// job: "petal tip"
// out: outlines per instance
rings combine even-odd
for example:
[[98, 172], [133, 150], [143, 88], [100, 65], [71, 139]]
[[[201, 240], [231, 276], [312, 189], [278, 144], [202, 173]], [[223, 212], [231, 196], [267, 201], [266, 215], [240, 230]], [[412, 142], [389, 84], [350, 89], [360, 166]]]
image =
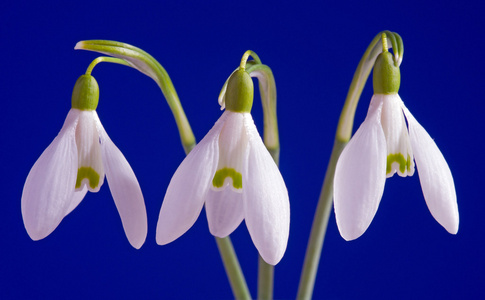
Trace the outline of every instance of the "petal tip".
[[443, 227], [451, 234], [456, 235], [458, 233], [459, 225], [459, 220], [452, 222], [452, 224], [446, 224], [446, 227], [444, 224]]
[[30, 238], [34, 241], [38, 241], [43, 239], [47, 237], [51, 232], [47, 233], [47, 234], [37, 231], [29, 230], [26, 226], [26, 230]]
[[164, 235], [160, 234], [157, 233], [156, 239], [156, 243], [161, 246], [168, 244], [175, 240], [175, 239], [168, 237]]
[[344, 229], [340, 228], [343, 227], [340, 225], [338, 226], [340, 234], [345, 241], [352, 241], [358, 238], [363, 235], [363, 234], [366, 230], [367, 229], [362, 230], [355, 228], [350, 230], [348, 229]]
[[167, 229], [169, 228], [167, 224], [163, 223], [162, 224], [160, 218], [159, 221], [157, 225], [156, 234], [156, 243], [159, 245], [165, 245], [170, 243], [174, 241], [182, 235], [185, 231], [181, 234], [174, 234], [175, 231], [171, 228], [172, 230]]
[[74, 48], [75, 50], [84, 49], [82, 48], [83, 42], [83, 41], [78, 41], [80, 42], [77, 42]]
[[228, 236], [230, 234], [225, 234], [225, 232], [219, 228], [213, 228], [215, 227], [211, 226], [211, 223], [209, 223], [209, 232], [214, 236], [220, 238], [224, 238]]
[[147, 234], [146, 230], [145, 232], [141, 234], [138, 236], [132, 237], [127, 237], [131, 245], [137, 250], [141, 248], [145, 242]]
[[[274, 266], [278, 264], [281, 260], [283, 257], [285, 251], [282, 251], [282, 253], [275, 254], [273, 253], [264, 253], [260, 252], [261, 258], [268, 264]], [[285, 249], [286, 251], [286, 248]]]

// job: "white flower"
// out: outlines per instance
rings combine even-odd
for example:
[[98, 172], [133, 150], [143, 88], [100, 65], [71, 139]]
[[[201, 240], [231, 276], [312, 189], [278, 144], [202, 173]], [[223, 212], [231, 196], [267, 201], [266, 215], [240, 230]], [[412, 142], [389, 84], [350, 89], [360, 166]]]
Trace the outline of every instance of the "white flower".
[[456, 234], [458, 230], [459, 220], [455, 188], [451, 172], [443, 156], [433, 140], [426, 131], [416, 120], [406, 107], [396, 92], [392, 94], [374, 94], [366, 118], [343, 151], [337, 163], [334, 184], [334, 201], [336, 217], [339, 230], [343, 238], [347, 240], [353, 240], [363, 234], [370, 224], [376, 212], [383, 193], [386, 177], [391, 177], [396, 172], [403, 177], [413, 175], [414, 169], [413, 158], [415, 160], [425, 200], [432, 215], [449, 233]]
[[191, 151], [176, 171], [168, 187], [160, 212], [156, 235], [157, 243], [163, 245], [172, 242], [186, 232], [195, 222], [205, 204], [210, 233], [218, 237], [225, 237], [232, 233], [244, 219], [253, 242], [264, 260], [268, 263], [274, 265], [280, 261], [286, 249], [289, 231], [289, 201], [286, 187], [279, 170], [265, 146], [254, 124], [251, 114], [247, 111], [239, 112], [232, 112], [226, 96], [226, 110], [202, 141]]
[[102, 125], [94, 108], [97, 104], [96, 98], [96, 105], [90, 109], [84, 109], [72, 108], [69, 112], [62, 128], [59, 134], [42, 154], [31, 169], [24, 186], [22, 197], [22, 213], [25, 227], [30, 237], [34, 240], [39, 240], [45, 238], [58, 226], [62, 219], [72, 211], [81, 201], [88, 191], [97, 192], [103, 184], [105, 173], [117, 208], [121, 217], [124, 229], [128, 239], [133, 247], [140, 248], [145, 240], [147, 232], [147, 219], [144, 201], [139, 184], [130, 166], [123, 155], [110, 139]]

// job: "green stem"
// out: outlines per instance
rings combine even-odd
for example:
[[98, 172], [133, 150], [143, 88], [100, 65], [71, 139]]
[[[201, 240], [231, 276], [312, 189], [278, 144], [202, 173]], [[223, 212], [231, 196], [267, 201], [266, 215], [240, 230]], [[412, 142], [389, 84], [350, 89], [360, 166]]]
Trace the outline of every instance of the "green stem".
[[155, 80], [159, 86], [174, 116], [179, 132], [184, 150], [188, 153], [196, 144], [192, 130], [184, 112], [176, 91], [168, 74], [158, 61], [154, 59], [151, 55], [140, 49], [129, 44], [112, 41], [102, 40], [90, 40], [88, 41], [81, 41], [76, 44], [75, 49], [80, 49], [98, 52], [126, 60], [129, 65]]
[[259, 256], [259, 261], [258, 266], [259, 264], [258, 279], [258, 295], [257, 299], [262, 300], [268, 300], [273, 298], [273, 293], [274, 271], [274, 266], [268, 264], [263, 260], [261, 256]]
[[382, 42], [381, 44], [382, 33], [385, 33], [388, 38], [390, 38], [392, 46], [394, 50], [395, 63], [399, 65], [402, 60], [403, 54], [403, 47], [402, 40], [398, 34], [388, 31], [383, 31], [375, 36], [363, 55], [355, 72], [340, 117], [337, 130], [337, 138], [343, 141], [347, 141], [350, 139], [352, 131], [355, 112], [360, 96], [377, 57], [382, 51]]
[[334, 175], [337, 162], [340, 155], [351, 136], [356, 108], [363, 89], [377, 57], [382, 51], [382, 35], [384, 32], [391, 42], [394, 51], [394, 59], [396, 64], [400, 64], [402, 60], [404, 50], [402, 40], [398, 34], [388, 31], [383, 31], [376, 35], [364, 53], [355, 72], [340, 116], [333, 148], [317, 206], [308, 243], [297, 296], [297, 299], [311, 299], [313, 293], [314, 285], [322, 250], [330, 213], [332, 207]]
[[90, 65], [88, 67], [85, 74], [87, 75], [91, 75], [92, 71], [97, 64], [101, 62], [106, 62], [115, 63], [127, 66], [130, 66], [128, 62], [123, 59], [118, 58], [101, 56], [92, 61]]
[[263, 107], [264, 127], [263, 138], [265, 145], [278, 166], [280, 149], [279, 136], [276, 108], [277, 98], [275, 80], [271, 69], [266, 65], [254, 63], [250, 64], [251, 60], [245, 70], [253, 77], [257, 77], [259, 82], [259, 88]]
[[221, 238], [215, 237], [220, 254], [234, 295], [235, 299], [251, 299], [250, 293], [244, 277], [239, 263], [231, 241], [229, 237]]
[[301, 276], [297, 299], [311, 299], [312, 297], [315, 280], [323, 245], [329, 217], [332, 208], [333, 188], [333, 183], [336, 164], [341, 153], [347, 143], [336, 139], [333, 148], [320, 196], [315, 215], [306, 252], [303, 269]]
[[249, 56], [252, 56], [255, 62], [259, 64], [261, 64], [261, 61], [259, 57], [256, 53], [251, 50], [247, 50], [243, 55], [242, 60], [241, 58], [240, 66], [239, 68], [243, 70], [245, 69]]

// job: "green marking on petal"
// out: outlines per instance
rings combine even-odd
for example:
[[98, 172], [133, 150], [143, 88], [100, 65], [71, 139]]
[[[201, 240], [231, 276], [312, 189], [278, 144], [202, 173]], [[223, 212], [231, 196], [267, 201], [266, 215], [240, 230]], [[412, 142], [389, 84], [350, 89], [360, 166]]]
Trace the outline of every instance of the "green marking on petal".
[[78, 169], [78, 171], [77, 178], [75, 188], [80, 188], [83, 179], [86, 178], [89, 180], [89, 186], [93, 189], [95, 189], [99, 184], [100, 176], [93, 168], [89, 167], [82, 167]]
[[407, 155], [407, 159], [404, 159], [404, 158], [403, 154], [399, 153], [395, 154], [389, 154], [387, 158], [387, 161], [386, 174], [390, 174], [392, 169], [392, 163], [396, 161], [399, 165], [399, 169], [402, 174], [407, 170], [410, 172], [411, 170], [411, 158], [409, 154]]
[[241, 189], [242, 187], [242, 175], [233, 168], [222, 168], [215, 173], [212, 183], [214, 187], [219, 188], [223, 186], [225, 178], [227, 177], [231, 177], [232, 179], [233, 187], [236, 189]]

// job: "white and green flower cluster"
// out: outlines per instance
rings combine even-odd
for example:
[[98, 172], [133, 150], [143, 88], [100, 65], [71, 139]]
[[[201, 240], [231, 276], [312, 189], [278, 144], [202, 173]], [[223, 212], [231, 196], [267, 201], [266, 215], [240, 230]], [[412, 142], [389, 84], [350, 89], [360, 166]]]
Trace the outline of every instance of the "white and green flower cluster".
[[[254, 52], [246, 51], [240, 65], [231, 75], [224, 85], [219, 98], [221, 109], [225, 109], [219, 119], [199, 144], [195, 145], [195, 138], [167, 72], [155, 59], [142, 50], [124, 43], [94, 40], [79, 42], [75, 48], [95, 51], [113, 56], [97, 58], [77, 81], [72, 94], [71, 108], [59, 133], [33, 166], [24, 185], [21, 204], [24, 223], [29, 236], [35, 240], [43, 239], [55, 230], [65, 216], [75, 209], [87, 193], [99, 191], [106, 177], [127, 237], [132, 246], [139, 249], [145, 241], [147, 233], [147, 215], [143, 196], [137, 179], [128, 162], [106, 133], [96, 112], [99, 96], [99, 86], [90, 73], [97, 63], [103, 61], [128, 65], [151, 77], [160, 87], [173, 113], [187, 155], [173, 175], [162, 203], [156, 230], [156, 240], [161, 246], [172, 242], [189, 230], [205, 207], [210, 233], [220, 239], [229, 236], [244, 220], [254, 244], [263, 260], [270, 265], [275, 265], [283, 258], [288, 242], [290, 218], [289, 197], [285, 182], [278, 168], [279, 142], [276, 112], [276, 89], [271, 69], [263, 64]], [[425, 200], [432, 215], [449, 233], [456, 234], [459, 226], [459, 217], [453, 178], [449, 167], [434, 141], [408, 110], [399, 96], [403, 44], [399, 35], [387, 31], [373, 40], [357, 69], [338, 125], [336, 141], [322, 193], [323, 204], [318, 206], [314, 224], [322, 224], [320, 230], [312, 230], [307, 255], [319, 257], [328, 217], [333, 200], [338, 228], [343, 238], [349, 241], [358, 238], [367, 230], [376, 213], [383, 194], [386, 179], [397, 173], [401, 177], [411, 176], [418, 171]], [[366, 118], [351, 139], [353, 118], [359, 97], [372, 68], [374, 92]], [[251, 115], [254, 95], [253, 76], [259, 80], [264, 116], [264, 142], [259, 134]], [[306, 258], [303, 274], [314, 273], [318, 259]], [[314, 280], [309, 276], [301, 282], [311, 288]], [[391, 41], [392, 55], [388, 49], [387, 38]], [[300, 291], [308, 291], [309, 287], [302, 287]], [[254, 61], [247, 61], [250, 55]]]
[[375, 215], [384, 191], [385, 180], [397, 173], [400, 177], [412, 176], [415, 171], [415, 161], [419, 172], [421, 184], [425, 200], [432, 215], [449, 233], [456, 234], [458, 230], [459, 218], [454, 181], [448, 165], [436, 144], [426, 131], [416, 120], [406, 107], [398, 94], [400, 83], [400, 75], [399, 64], [387, 49], [387, 45], [384, 40], [384, 50], [376, 59], [373, 71], [374, 96], [372, 97], [366, 118], [343, 151], [337, 163], [334, 182], [334, 205], [338, 227], [343, 238], [347, 240], [356, 239], [365, 232]]
[[[261, 256], [268, 264], [275, 265], [281, 260], [286, 249], [289, 232], [289, 200], [286, 186], [275, 162], [262, 141], [251, 116], [254, 89], [251, 77], [244, 65], [232, 73], [225, 86], [224, 103], [226, 110], [210, 132], [188, 155], [173, 176], [163, 202], [157, 227], [156, 241], [162, 245], [172, 242], [192, 226], [205, 205], [210, 231], [214, 236], [222, 238], [232, 233], [244, 219], [254, 243]], [[127, 237], [132, 246], [138, 249], [143, 245], [147, 234], [147, 216], [142, 192], [132, 169], [120, 151], [111, 141], [103, 127], [96, 112], [99, 95], [98, 82], [89, 74], [96, 63], [109, 59], [94, 60], [86, 73], [77, 80], [72, 94], [71, 109], [59, 134], [36, 162], [27, 177], [22, 196], [22, 212], [25, 226], [32, 239], [39, 240], [49, 235], [60, 223], [82, 200], [88, 191], [99, 192], [106, 176]], [[144, 58], [121, 60], [117, 58], [110, 61], [131, 65], [160, 82], [168, 81], [159, 78]], [[182, 140], [191, 141], [191, 131], [182, 133]], [[174, 115], [184, 121], [183, 112], [175, 111]], [[186, 145], [186, 149], [191, 149], [194, 145]]]

